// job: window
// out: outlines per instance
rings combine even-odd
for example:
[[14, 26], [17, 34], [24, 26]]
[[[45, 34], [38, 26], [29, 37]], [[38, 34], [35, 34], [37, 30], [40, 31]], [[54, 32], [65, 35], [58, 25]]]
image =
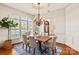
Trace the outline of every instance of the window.
[[30, 35], [33, 35], [33, 20], [29, 18], [28, 19], [28, 32], [30, 32]]
[[20, 39], [20, 27], [19, 23], [20, 24], [19, 20], [20, 20], [18, 16], [18, 18], [12, 17], [14, 18], [9, 18], [12, 20], [17, 23], [18, 23], [18, 25], [19, 26], [11, 28], [10, 34], [10, 38], [13, 39]]
[[28, 24], [27, 21], [27, 17], [23, 17], [25, 18], [21, 17], [20, 21], [20, 25], [21, 37], [22, 39], [22, 35], [26, 32], [27, 32], [27, 27], [28, 29], [27, 24]]
[[10, 38], [13, 39], [21, 39], [23, 34], [26, 32], [30, 31], [31, 33], [29, 34], [33, 35], [33, 20], [31, 18], [23, 17], [19, 17], [15, 18], [12, 18], [10, 19], [14, 21], [19, 24], [18, 25], [18, 26], [14, 28], [11, 28], [11, 30], [10, 33], [11, 31]]

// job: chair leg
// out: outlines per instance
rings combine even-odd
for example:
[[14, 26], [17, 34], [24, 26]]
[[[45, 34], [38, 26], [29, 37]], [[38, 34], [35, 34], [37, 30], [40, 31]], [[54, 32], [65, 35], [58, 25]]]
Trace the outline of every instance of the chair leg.
[[52, 52], [53, 55], [55, 55], [56, 51], [56, 49], [53, 49]]
[[47, 52], [48, 48], [46, 46], [45, 49], [45, 54]]
[[54, 51], [53, 49], [52, 52], [53, 56], [55, 52]]
[[35, 47], [33, 53], [35, 56], [35, 52], [36, 48]]
[[55, 54], [56, 52], [56, 47], [55, 49]]
[[54, 51], [54, 56], [55, 54], [55, 49]]
[[24, 43], [23, 46], [22, 48], [24, 48]]
[[29, 52], [30, 54], [30, 49], [31, 47], [29, 45]]
[[26, 46], [26, 52], [27, 50], [27, 44]]

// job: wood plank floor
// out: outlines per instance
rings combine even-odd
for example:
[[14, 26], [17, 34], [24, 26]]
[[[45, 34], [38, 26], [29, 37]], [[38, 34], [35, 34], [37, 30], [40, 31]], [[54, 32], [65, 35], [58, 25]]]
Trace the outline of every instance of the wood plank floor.
[[0, 55], [17, 55], [17, 52], [13, 49], [8, 49], [10, 50], [6, 49], [8, 50], [1, 48], [0, 51]]
[[79, 52], [75, 50], [64, 44], [58, 43], [57, 42], [57, 46], [62, 47], [62, 50], [61, 55], [79, 55]]
[[[64, 44], [58, 43], [57, 42], [57, 46], [61, 47], [62, 49], [61, 55], [79, 55], [79, 52], [76, 51]], [[2, 48], [0, 50], [0, 55], [16, 55], [17, 53], [14, 49], [8, 50], [6, 50]]]

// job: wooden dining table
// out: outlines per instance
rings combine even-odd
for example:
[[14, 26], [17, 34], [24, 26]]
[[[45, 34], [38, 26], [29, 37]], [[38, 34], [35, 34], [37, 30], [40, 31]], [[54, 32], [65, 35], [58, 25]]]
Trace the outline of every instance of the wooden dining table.
[[43, 51], [42, 48], [42, 44], [40, 43], [44, 42], [43, 43], [48, 41], [48, 40], [52, 39], [52, 37], [46, 36], [35, 36], [35, 39], [38, 40], [39, 45], [39, 49], [42, 55]]

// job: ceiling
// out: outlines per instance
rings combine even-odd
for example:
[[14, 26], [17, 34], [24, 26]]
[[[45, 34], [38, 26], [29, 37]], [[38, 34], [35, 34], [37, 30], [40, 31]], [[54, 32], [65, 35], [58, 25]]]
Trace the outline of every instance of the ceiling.
[[[3, 4], [16, 9], [22, 11], [26, 13], [28, 13], [32, 15], [36, 15], [38, 13], [36, 8], [33, 7], [33, 3], [5, 3]], [[46, 8], [41, 8], [40, 11], [42, 12], [39, 12], [43, 15], [45, 15], [54, 11], [58, 9], [63, 8], [67, 5], [69, 4], [66, 3], [48, 3], [48, 7]]]

